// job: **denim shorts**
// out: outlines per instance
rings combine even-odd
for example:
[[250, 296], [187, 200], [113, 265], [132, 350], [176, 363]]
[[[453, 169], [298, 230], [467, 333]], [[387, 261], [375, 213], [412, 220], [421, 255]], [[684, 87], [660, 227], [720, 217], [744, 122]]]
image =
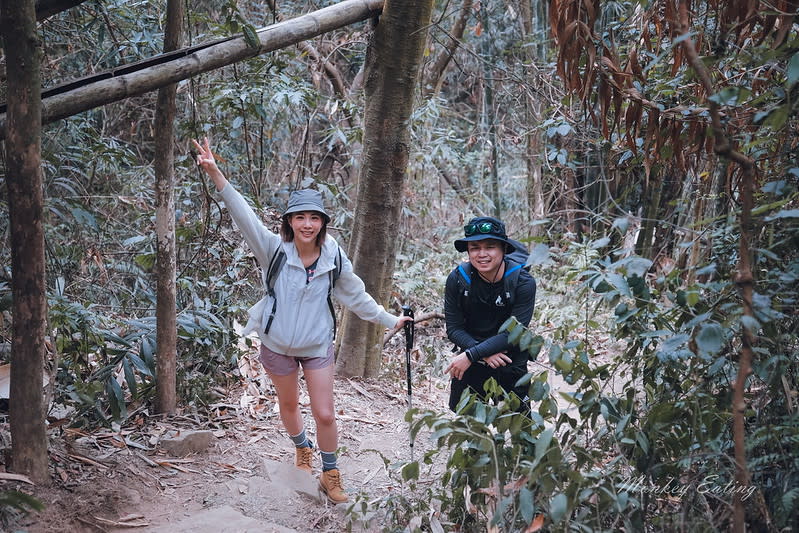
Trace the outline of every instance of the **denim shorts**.
[[320, 357], [292, 357], [276, 353], [268, 349], [265, 345], [261, 344], [259, 360], [267, 372], [279, 376], [284, 376], [292, 374], [301, 366], [305, 369], [317, 369], [326, 368], [334, 363], [334, 347], [332, 343], [328, 346], [327, 355]]

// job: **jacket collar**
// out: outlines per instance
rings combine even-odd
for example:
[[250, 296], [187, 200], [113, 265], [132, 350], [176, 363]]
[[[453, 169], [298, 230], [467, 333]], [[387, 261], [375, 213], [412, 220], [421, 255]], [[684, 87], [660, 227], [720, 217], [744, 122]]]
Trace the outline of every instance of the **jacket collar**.
[[[328, 234], [323, 244], [315, 275], [326, 272], [334, 268], [334, 263], [338, 245], [337, 241], [333, 237]], [[293, 242], [283, 242], [282, 245], [286, 254], [287, 260], [286, 264], [304, 269], [304, 266], [301, 261], [298, 254], [297, 249]]]

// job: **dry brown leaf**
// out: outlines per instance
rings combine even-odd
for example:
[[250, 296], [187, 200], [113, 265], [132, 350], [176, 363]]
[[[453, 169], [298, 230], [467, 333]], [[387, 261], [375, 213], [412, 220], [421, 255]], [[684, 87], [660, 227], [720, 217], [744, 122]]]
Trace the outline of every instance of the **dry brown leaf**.
[[524, 531], [524, 533], [534, 533], [541, 530], [544, 526], [545, 518], [543, 514], [537, 514], [533, 520], [530, 524]]
[[33, 485], [36, 484], [26, 476], [21, 474], [10, 473], [4, 472], [0, 472], [0, 480], [4, 480], [19, 481]]
[[188, 469], [186, 469], [175, 464], [174, 464], [170, 461], [156, 461], [156, 463], [160, 466], [167, 468], [171, 468], [179, 471], [184, 473], [188, 473], [191, 471]]
[[262, 434], [251, 437], [247, 442], [247, 445], [252, 444], [264, 438], [264, 435]]
[[80, 454], [74, 453], [75, 452], [67, 454], [69, 455], [67, 456], [78, 461], [95, 466], [103, 470], [109, 469], [107, 466], [95, 460]]
[[367, 398], [373, 401], [374, 396], [361, 385], [351, 379], [348, 379], [349, 384], [358, 392]]
[[145, 519], [144, 515], [140, 514], [129, 514], [127, 515], [122, 516], [117, 519], [121, 522], [126, 522], [139, 519]]
[[145, 527], [149, 526], [149, 522], [141, 522], [135, 523], [128, 521], [116, 521], [110, 520], [95, 516], [92, 516], [92, 519], [102, 524], [118, 527], [125, 527], [132, 528], [141, 527]]

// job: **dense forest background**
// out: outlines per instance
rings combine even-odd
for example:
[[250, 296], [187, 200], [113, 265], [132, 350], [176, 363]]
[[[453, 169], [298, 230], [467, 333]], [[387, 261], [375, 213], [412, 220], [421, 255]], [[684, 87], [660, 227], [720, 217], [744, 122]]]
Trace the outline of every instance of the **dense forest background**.
[[[492, 528], [535, 531], [544, 515], [552, 530], [726, 530], [733, 526], [781, 532], [799, 526], [799, 433], [797, 357], [799, 250], [798, 193], [799, 33], [796, 2], [599, 2], [564, 0], [541, 2], [436, 2], [411, 122], [411, 143], [400, 225], [396, 229], [396, 265], [389, 307], [411, 304], [419, 311], [441, 312], [444, 278], [460, 259], [452, 245], [467, 218], [480, 214], [498, 215], [532, 251], [528, 261], [541, 287], [530, 332], [510, 323], [511, 335], [549, 364], [528, 376], [536, 408], [534, 429], [522, 431], [504, 403], [453, 420], [433, 411], [415, 411], [416, 429], [433, 428], [451, 467], [440, 488], [420, 487], [418, 498], [392, 504], [422, 516], [437, 505], [456, 523], [466, 507], [463, 487]], [[237, 380], [236, 324], [261, 290], [255, 265], [193, 161], [189, 139], [209, 136], [225, 172], [273, 224], [291, 189], [312, 186], [324, 193], [337, 238], [346, 246], [352, 230], [362, 148], [363, 66], [370, 21], [180, 82], [177, 87], [175, 225], [177, 256], [178, 395], [182, 404], [201, 410], [217, 383]], [[48, 404], [66, 407], [73, 426], [124, 425], [130, 413], [153, 402], [155, 369], [154, 92], [45, 125], [42, 137], [49, 328]], [[90, 2], [40, 21], [45, 88], [162, 53], [165, 12], [157, 2]], [[330, 2], [200, 2], [185, 5], [185, 46], [235, 34], [323, 7]], [[11, 309], [8, 210], [5, 186], [0, 195], [0, 341], [10, 343]], [[565, 399], [578, 407], [579, 418], [560, 411], [546, 380], [556, 372], [577, 390]], [[623, 347], [609, 363], [597, 364], [595, 339], [610, 333]], [[685, 486], [679, 499], [630, 486], [633, 479], [648, 487]], [[440, 369], [448, 354], [429, 349], [423, 363]], [[411, 482], [419, 472], [412, 463], [402, 472]]]

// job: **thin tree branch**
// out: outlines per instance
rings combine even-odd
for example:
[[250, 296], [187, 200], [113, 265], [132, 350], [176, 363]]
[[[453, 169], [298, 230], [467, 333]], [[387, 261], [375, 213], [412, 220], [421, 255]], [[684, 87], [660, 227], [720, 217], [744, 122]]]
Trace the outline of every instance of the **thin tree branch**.
[[427, 70], [424, 83], [422, 85], [423, 95], [427, 98], [434, 96], [440, 91], [445, 71], [455, 53], [459, 47], [472, 6], [472, 0], [464, 0], [460, 11], [459, 16], [448, 35], [448, 42]]
[[[715, 140], [714, 149], [719, 156], [727, 158], [737, 164], [741, 168], [740, 196], [741, 200], [739, 258], [735, 282], [741, 292], [744, 315], [748, 320], [742, 322], [742, 345], [739, 361], [738, 373], [733, 388], [733, 428], [734, 452], [736, 467], [736, 481], [740, 487], [748, 487], [750, 482], [750, 474], [747, 465], [745, 443], [745, 415], [746, 405], [745, 392], [748, 375], [752, 372], [753, 348], [755, 336], [750, 325], [755, 321], [753, 307], [754, 279], [750, 262], [750, 245], [752, 234], [752, 212], [755, 168], [753, 160], [735, 150], [721, 122], [719, 107], [713, 100], [709, 100], [709, 108]], [[686, 37], [682, 44], [689, 62], [708, 96], [713, 94], [713, 84], [710, 74], [698, 54], [692, 38]], [[736, 491], [733, 497], [733, 532], [742, 533], [746, 530], [745, 508], [741, 493]], [[690, 29], [687, 0], [681, 0], [679, 6], [680, 32], [687, 36]], [[764, 518], [767, 524], [771, 529], [769, 516], [765, 513]]]
[[[434, 312], [428, 312], [430, 313], [425, 313], [418, 316], [414, 318], [414, 323], [417, 324], [428, 321], [434, 319], [439, 319], [443, 320], [445, 318], [442, 313]], [[399, 328], [394, 328], [386, 332], [383, 337], [383, 346], [385, 346], [390, 339], [397, 333], [403, 329], [401, 325]]]

